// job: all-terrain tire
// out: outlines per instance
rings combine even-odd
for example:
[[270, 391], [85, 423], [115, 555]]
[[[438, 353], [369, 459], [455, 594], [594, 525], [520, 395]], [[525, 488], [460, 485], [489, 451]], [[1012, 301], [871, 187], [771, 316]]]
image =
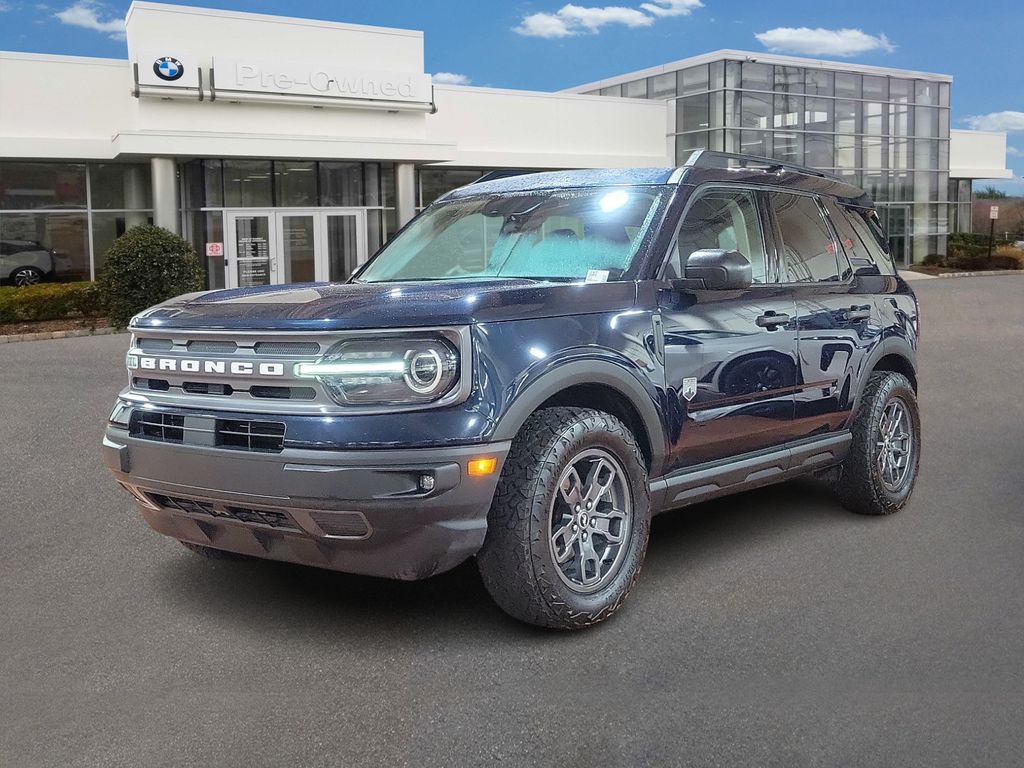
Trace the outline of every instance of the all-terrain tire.
[[210, 559], [230, 561], [241, 561], [255, 559], [247, 555], [213, 548], [185, 541], [179, 541], [180, 544], [192, 552], [206, 558]]
[[[849, 452], [833, 478], [832, 485], [837, 497], [846, 508], [856, 513], [870, 515], [885, 515], [897, 512], [907, 503], [913, 490], [918, 473], [921, 451], [921, 422], [915, 393], [912, 386], [905, 376], [891, 372], [876, 372], [871, 374], [863, 393], [858, 413], [853, 422], [853, 439]], [[888, 488], [883, 480], [878, 459], [884, 437], [881, 433], [882, 415], [894, 399], [905, 406], [909, 419], [911, 445], [908, 458], [909, 466], [905, 477], [896, 488]]]
[[[622, 422], [607, 413], [585, 408], [556, 407], [539, 410], [529, 418], [520, 431], [505, 462], [489, 514], [487, 538], [476, 560], [484, 583], [495, 602], [510, 615], [525, 622], [544, 627], [564, 629], [584, 628], [609, 618], [620, 607], [639, 576], [648, 541], [651, 515], [645, 463], [635, 438]], [[631, 508], [629, 531], [623, 535], [617, 570], [609, 569], [608, 581], [591, 593], [582, 593], [565, 582], [555, 561], [551, 546], [552, 510], [560, 479], [571, 463], [594, 451], [610, 454], [622, 469], [622, 493], [628, 493]]]

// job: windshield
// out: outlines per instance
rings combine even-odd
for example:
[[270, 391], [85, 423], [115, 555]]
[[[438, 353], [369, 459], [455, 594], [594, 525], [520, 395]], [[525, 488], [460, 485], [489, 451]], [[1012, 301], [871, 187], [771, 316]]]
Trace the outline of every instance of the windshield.
[[514, 278], [605, 281], [619, 279], [632, 262], [642, 238], [651, 225], [665, 191], [659, 187], [604, 187], [471, 197], [431, 206], [377, 255], [356, 278], [362, 282], [434, 280], [478, 278]]

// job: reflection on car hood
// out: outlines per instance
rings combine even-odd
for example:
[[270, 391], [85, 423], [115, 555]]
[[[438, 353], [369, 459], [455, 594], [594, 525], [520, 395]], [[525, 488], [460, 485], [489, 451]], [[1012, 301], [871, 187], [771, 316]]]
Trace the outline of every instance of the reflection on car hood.
[[133, 328], [197, 328], [217, 330], [254, 329], [307, 331], [461, 325], [482, 322], [627, 310], [635, 304], [636, 284], [631, 282], [591, 283], [549, 283], [524, 279], [332, 284], [315, 283], [215, 291], [178, 297], [141, 313], [133, 322]]

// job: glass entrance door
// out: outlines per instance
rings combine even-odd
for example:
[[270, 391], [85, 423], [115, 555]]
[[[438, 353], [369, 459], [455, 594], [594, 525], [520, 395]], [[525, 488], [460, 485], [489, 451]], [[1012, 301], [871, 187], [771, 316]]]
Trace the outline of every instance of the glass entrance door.
[[319, 249], [319, 235], [318, 218], [316, 214], [302, 214], [278, 213], [279, 267], [278, 274], [282, 283], [313, 282], [317, 279], [316, 270], [316, 254]]
[[226, 275], [228, 287], [249, 287], [276, 284], [321, 281], [341, 282], [345, 280], [367, 259], [366, 214], [362, 209], [299, 209], [253, 210], [225, 211], [225, 230], [228, 234]]
[[907, 267], [910, 263], [910, 249], [912, 233], [911, 229], [913, 219], [910, 205], [891, 205], [878, 208], [880, 212], [885, 212], [882, 222], [886, 229], [891, 251], [898, 268]]
[[226, 231], [229, 235], [228, 244], [228, 256], [229, 262], [228, 283], [229, 287], [250, 287], [267, 285], [275, 283], [276, 263], [274, 249], [275, 221], [272, 213], [252, 211], [243, 213], [227, 213]]

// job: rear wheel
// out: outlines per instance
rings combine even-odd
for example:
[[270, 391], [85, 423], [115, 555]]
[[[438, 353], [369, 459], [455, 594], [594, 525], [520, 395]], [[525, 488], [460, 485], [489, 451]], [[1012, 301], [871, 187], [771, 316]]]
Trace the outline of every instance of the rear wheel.
[[833, 484], [840, 501], [850, 510], [862, 514], [881, 515], [894, 513], [905, 505], [913, 491], [919, 468], [921, 441], [920, 417], [914, 390], [904, 375], [890, 372], [874, 372], [865, 387], [859, 411], [853, 423], [853, 442]]
[[500, 607], [515, 618], [540, 626], [567, 629], [586, 627], [608, 618], [619, 608], [638, 577], [646, 549], [651, 519], [645, 465], [634, 437], [616, 417], [590, 409], [558, 407], [538, 411], [523, 425], [504, 466], [489, 516], [487, 538], [477, 560], [486, 587]]

